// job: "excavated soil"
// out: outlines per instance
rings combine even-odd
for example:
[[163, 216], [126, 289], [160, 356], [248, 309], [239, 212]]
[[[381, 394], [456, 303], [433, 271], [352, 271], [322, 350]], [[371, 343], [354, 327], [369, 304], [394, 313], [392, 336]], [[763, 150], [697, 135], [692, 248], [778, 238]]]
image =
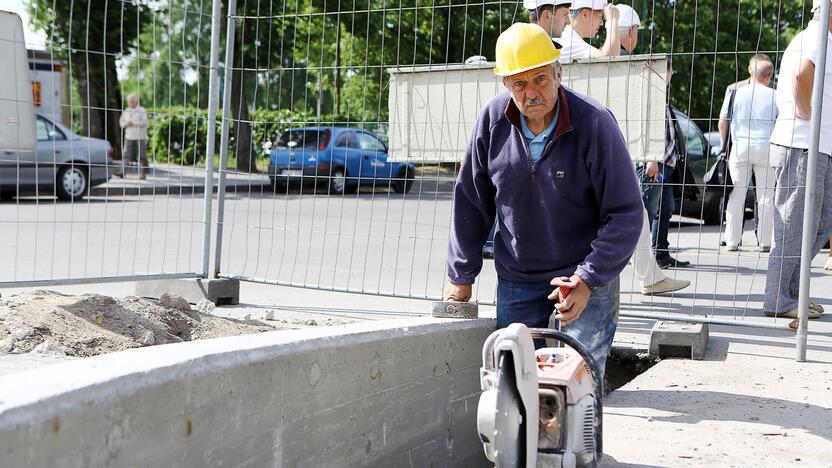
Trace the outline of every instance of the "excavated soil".
[[0, 353], [26, 353], [34, 350], [50, 354], [84, 357], [139, 347], [209, 338], [248, 334], [275, 330], [275, 327], [258, 321], [217, 317], [184, 307], [178, 308], [165, 307], [157, 301], [135, 297], [115, 298], [93, 294], [78, 296], [64, 295], [56, 292], [40, 290], [0, 299]]

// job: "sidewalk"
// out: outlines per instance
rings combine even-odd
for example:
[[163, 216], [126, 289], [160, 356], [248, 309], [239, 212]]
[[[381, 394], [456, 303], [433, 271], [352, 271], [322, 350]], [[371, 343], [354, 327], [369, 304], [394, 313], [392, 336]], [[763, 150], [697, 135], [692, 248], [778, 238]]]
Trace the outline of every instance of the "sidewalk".
[[[150, 168], [146, 179], [140, 180], [135, 167], [129, 169], [125, 178], [113, 177], [105, 184], [90, 188], [90, 196], [145, 195], [187, 195], [205, 193], [205, 168], [197, 166], [186, 166], [162, 164], [158, 165], [154, 164]], [[271, 191], [271, 186], [267, 174], [249, 174], [239, 173], [234, 169], [229, 169], [226, 173], [226, 191]], [[214, 167], [213, 182], [214, 191], [216, 191], [219, 183], [219, 170]]]
[[[205, 168], [198, 166], [187, 166], [164, 164], [152, 164], [145, 180], [139, 179], [135, 166], [129, 169], [126, 178], [112, 177], [108, 183], [90, 188], [90, 196], [151, 195], [181, 195], [202, 194], [205, 190]], [[226, 171], [226, 192], [237, 193], [273, 193], [273, 189], [266, 173], [239, 173], [233, 167]], [[410, 193], [424, 193], [451, 192], [453, 185], [453, 173], [446, 171], [439, 173], [418, 173]], [[218, 191], [219, 171], [215, 166], [213, 177], [213, 192]], [[371, 188], [365, 187], [362, 192]]]

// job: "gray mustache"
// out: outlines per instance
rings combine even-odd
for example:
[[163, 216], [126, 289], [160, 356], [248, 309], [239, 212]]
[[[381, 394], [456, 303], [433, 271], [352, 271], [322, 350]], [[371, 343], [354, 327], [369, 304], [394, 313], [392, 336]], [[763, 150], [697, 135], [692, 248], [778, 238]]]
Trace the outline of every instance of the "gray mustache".
[[534, 97], [536, 98], [529, 99], [525, 101], [525, 105], [528, 106], [541, 105], [545, 103], [543, 99], [539, 97]]

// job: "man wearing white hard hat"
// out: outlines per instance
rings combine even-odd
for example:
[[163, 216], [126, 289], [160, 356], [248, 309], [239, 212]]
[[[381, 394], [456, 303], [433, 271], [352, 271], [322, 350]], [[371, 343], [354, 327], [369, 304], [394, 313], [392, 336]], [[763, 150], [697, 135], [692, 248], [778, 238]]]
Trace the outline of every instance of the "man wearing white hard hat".
[[[571, 5], [572, 10], [570, 24], [565, 27], [562, 36], [556, 42], [562, 45], [560, 63], [567, 63], [573, 60], [594, 57], [616, 56], [620, 54], [619, 25], [619, 12], [612, 4], [608, 4], [606, 0], [574, 0]], [[596, 36], [603, 23], [606, 18], [607, 37], [600, 49], [593, 46], [585, 40]]]
[[[570, 19], [570, 6], [573, 0], [523, 0], [523, 6], [529, 13], [530, 22], [539, 25], [548, 33], [551, 38], [560, 38]], [[559, 48], [559, 44], [555, 43], [555, 46]]]
[[[815, 238], [810, 259], [819, 252], [832, 232], [832, 61], [829, 57], [832, 46], [832, 20], [828, 29], [821, 30], [821, 0], [813, 0], [814, 17], [790, 43], [782, 55], [776, 97], [778, 114], [770, 140], [770, 164], [774, 168], [776, 181], [775, 198], [774, 238], [768, 265], [763, 310], [767, 316], [797, 318], [802, 236], [804, 216], [810, 216], [811, 235]], [[815, 65], [819, 57], [817, 48], [820, 33], [826, 37], [827, 55], [824, 72], [825, 84], [820, 97], [822, 101], [816, 180], [814, 213], [804, 213], [804, 203], [809, 142], [811, 135], [811, 119]], [[818, 318], [823, 312], [823, 307], [814, 303], [809, 306], [809, 318]], [[795, 320], [789, 326], [796, 330], [799, 321]]]
[[619, 13], [618, 27], [621, 50], [620, 48], [620, 55], [628, 55], [633, 54], [638, 43], [638, 31], [644, 28], [636, 11], [628, 5], [623, 4], [615, 5]]

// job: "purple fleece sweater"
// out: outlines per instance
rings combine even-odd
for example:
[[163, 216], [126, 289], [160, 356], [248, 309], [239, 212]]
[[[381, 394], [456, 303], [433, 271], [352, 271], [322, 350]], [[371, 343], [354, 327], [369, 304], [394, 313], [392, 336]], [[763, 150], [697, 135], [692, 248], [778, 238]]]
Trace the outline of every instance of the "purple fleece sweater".
[[482, 268], [482, 250], [496, 216], [499, 222], [493, 246], [496, 269], [500, 278], [520, 283], [548, 282], [555, 277], [576, 274], [592, 289], [605, 285], [619, 275], [633, 253], [641, 231], [643, 208], [640, 191], [625, 141], [613, 116], [607, 109], [590, 98], [561, 86], [558, 93], [560, 105], [558, 122], [538, 162], [532, 165], [520, 126], [520, 112], [507, 93], [502, 93], [490, 101], [479, 115], [454, 190], [454, 211], [448, 248], [448, 277], [455, 284], [472, 284]]

